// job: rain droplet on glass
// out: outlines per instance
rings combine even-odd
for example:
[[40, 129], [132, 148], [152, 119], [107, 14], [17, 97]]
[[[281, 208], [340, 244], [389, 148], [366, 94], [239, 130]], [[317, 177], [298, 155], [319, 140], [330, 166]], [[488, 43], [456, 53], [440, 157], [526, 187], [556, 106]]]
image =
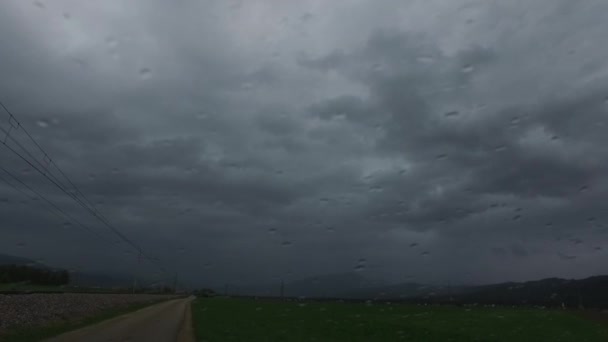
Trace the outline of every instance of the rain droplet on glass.
[[470, 73], [474, 71], [474, 67], [471, 65], [466, 65], [462, 67], [462, 72], [465, 73]]
[[139, 70], [140, 77], [143, 79], [149, 79], [151, 76], [152, 71], [150, 68], [144, 67]]

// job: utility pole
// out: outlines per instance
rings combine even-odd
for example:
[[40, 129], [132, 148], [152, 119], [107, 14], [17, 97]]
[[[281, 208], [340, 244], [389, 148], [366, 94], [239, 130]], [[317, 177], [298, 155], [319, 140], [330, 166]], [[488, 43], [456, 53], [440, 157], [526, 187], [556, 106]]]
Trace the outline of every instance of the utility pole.
[[133, 279], [133, 285], [132, 292], [134, 295], [136, 291], [137, 279], [137, 270], [139, 266], [141, 263], [141, 251], [139, 251], [139, 253], [137, 255], [137, 263], [134, 268]]
[[178, 274], [176, 271], [174, 278], [174, 283], [173, 285], [174, 293], [177, 293], [177, 286]]
[[282, 278], [280, 288], [280, 296], [283, 301], [284, 297], [284, 281]]

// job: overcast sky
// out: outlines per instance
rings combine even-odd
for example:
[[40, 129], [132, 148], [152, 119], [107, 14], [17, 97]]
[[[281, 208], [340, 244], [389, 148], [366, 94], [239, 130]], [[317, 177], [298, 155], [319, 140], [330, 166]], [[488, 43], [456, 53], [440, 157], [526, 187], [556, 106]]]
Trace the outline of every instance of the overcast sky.
[[[234, 282], [264, 282], [279, 278], [294, 279], [319, 274], [353, 272], [390, 281], [478, 283], [558, 277], [580, 277], [608, 273], [608, 126], [608, 47], [605, 42], [608, 2], [559, 0], [518, 1], [412, 0], [289, 1], [269, 0], [225, 1], [11, 0], [0, 3], [0, 99], [64, 172], [110, 222], [173, 273], [194, 284]], [[132, 272], [138, 258], [104, 226], [7, 148], [0, 145], [1, 165], [94, 232], [56, 215], [40, 200], [29, 199], [3, 182], [0, 186], [0, 253], [31, 257], [50, 264], [75, 269]], [[20, 128], [13, 129], [6, 145], [21, 153], [17, 141], [45, 166], [42, 154]], [[0, 123], [6, 131], [11, 126], [7, 113], [1, 113]], [[148, 263], [137, 268], [143, 273], [154, 270]], [[45, 172], [64, 180], [54, 167]]]

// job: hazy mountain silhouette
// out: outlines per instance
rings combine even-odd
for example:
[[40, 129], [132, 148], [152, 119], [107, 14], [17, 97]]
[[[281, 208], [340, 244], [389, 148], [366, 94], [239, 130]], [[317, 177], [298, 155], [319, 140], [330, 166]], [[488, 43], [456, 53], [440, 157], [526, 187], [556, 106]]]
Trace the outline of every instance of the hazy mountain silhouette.
[[30, 259], [26, 258], [9, 255], [4, 254], [0, 254], [0, 265], [7, 265], [11, 264], [16, 265], [22, 265], [35, 266], [47, 268], [47, 266]]

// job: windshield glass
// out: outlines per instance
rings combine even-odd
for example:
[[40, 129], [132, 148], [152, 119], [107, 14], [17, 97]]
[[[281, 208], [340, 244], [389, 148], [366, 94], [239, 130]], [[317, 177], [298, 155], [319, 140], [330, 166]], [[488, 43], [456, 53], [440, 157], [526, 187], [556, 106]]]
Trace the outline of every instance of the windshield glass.
[[[604, 297], [591, 295], [606, 289], [607, 274], [607, 144], [608, 93], [606, 36], [608, 1], [307, 1], [138, 1], [13, 0], [0, 3], [0, 256], [0, 292], [13, 299], [20, 293], [54, 289], [63, 292], [158, 293], [222, 297], [253, 296], [307, 302], [306, 298], [405, 302], [395, 310], [417, 304], [535, 306], [557, 310], [608, 306]], [[309, 339], [304, 330], [344, 341], [329, 328], [314, 326], [300, 331], [277, 315], [268, 331]], [[236, 306], [231, 313], [269, 310], [263, 305], [222, 299], [205, 309]], [[480, 291], [493, 283], [507, 286], [496, 294]], [[11, 327], [0, 306], [0, 333]], [[539, 289], [534, 295], [513, 292], [517, 286]], [[248, 330], [224, 328], [226, 335]], [[223, 340], [227, 335], [206, 336], [208, 340]], [[371, 327], [378, 323], [361, 315]], [[393, 331], [413, 331], [405, 325]], [[486, 331], [474, 336], [492, 338]]]

